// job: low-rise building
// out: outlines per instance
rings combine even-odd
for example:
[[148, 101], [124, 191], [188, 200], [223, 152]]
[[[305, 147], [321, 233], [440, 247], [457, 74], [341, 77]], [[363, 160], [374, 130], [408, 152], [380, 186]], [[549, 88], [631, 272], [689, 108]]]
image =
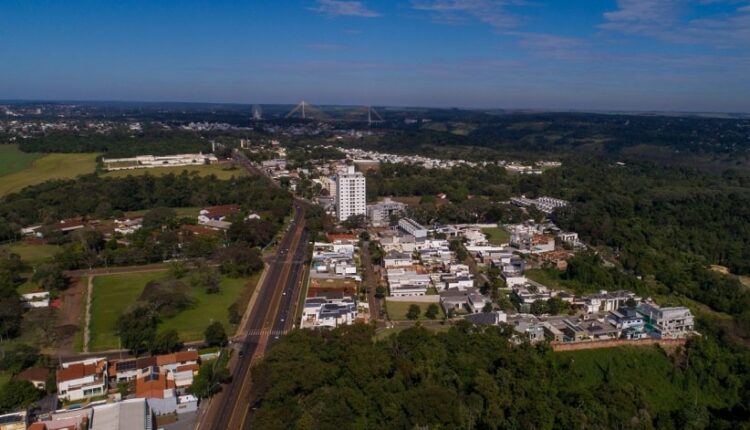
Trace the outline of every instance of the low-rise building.
[[606, 312], [613, 311], [626, 306], [629, 299], [633, 299], [636, 303], [640, 300], [635, 293], [624, 290], [610, 292], [602, 289], [599, 293], [586, 296], [583, 297], [584, 306], [586, 311], [589, 313]]
[[300, 326], [303, 328], [334, 328], [343, 325], [353, 324], [357, 318], [357, 304], [355, 298], [341, 293], [330, 292], [328, 293], [321, 293], [314, 297], [307, 298], [304, 303], [302, 319]]
[[420, 296], [425, 295], [428, 287], [431, 286], [431, 279], [429, 275], [425, 274], [420, 274], [415, 271], [398, 268], [399, 269], [388, 269], [386, 272], [386, 278], [389, 284], [390, 295], [395, 297], [412, 296]]
[[647, 329], [652, 330], [655, 337], [665, 339], [685, 337], [691, 334], [694, 328], [694, 318], [691, 312], [688, 308], [682, 306], [672, 307], [661, 307], [655, 304], [644, 302], [638, 306], [637, 310], [644, 318]]
[[383, 264], [386, 269], [393, 268], [401, 268], [410, 267], [413, 265], [412, 256], [411, 254], [403, 252], [399, 252], [394, 250], [386, 253], [383, 259]]
[[65, 401], [75, 401], [98, 396], [105, 394], [108, 386], [107, 381], [107, 360], [104, 358], [92, 358], [71, 362], [63, 363], [57, 371], [57, 390], [59, 399]]
[[46, 388], [47, 381], [50, 375], [50, 369], [41, 367], [33, 367], [24, 370], [13, 377], [17, 380], [27, 381], [33, 384], [36, 388], [41, 390], [45, 390]]
[[407, 233], [413, 236], [417, 239], [422, 239], [426, 238], [428, 234], [428, 230], [424, 227], [415, 221], [409, 218], [401, 218], [398, 223], [398, 227]]
[[406, 204], [387, 198], [379, 202], [367, 206], [367, 216], [370, 223], [373, 227], [384, 227], [389, 225], [391, 217], [402, 214], [406, 208]]
[[482, 311], [487, 303], [491, 303], [491, 299], [483, 295], [475, 288], [471, 287], [466, 289], [451, 288], [440, 292], [440, 302], [446, 314], [453, 312], [461, 312], [478, 313]]
[[6, 414], [0, 415], [0, 430], [26, 430], [28, 421], [28, 415], [26, 411], [19, 411]]
[[226, 205], [214, 206], [204, 208], [199, 211], [198, 222], [205, 225], [212, 221], [225, 222], [230, 216], [239, 214], [241, 211], [240, 205], [230, 204]]

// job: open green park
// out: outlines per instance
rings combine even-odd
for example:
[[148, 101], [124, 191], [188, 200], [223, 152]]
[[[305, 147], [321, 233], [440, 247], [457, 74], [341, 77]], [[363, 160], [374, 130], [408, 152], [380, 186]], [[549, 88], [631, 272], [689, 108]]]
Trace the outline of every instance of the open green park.
[[16, 145], [0, 145], [0, 196], [13, 192], [19, 191], [25, 187], [38, 184], [53, 179], [70, 179], [85, 174], [94, 172], [96, 167], [96, 159], [99, 154], [93, 153], [48, 154], [26, 153], [19, 151]]
[[[129, 307], [135, 304], [148, 282], [166, 278], [167, 271], [132, 273], [96, 276], [94, 280], [91, 308], [89, 351], [98, 351], [116, 349], [120, 347], [117, 331], [117, 322], [121, 315], [127, 311]], [[197, 341], [202, 339], [205, 328], [215, 321], [221, 322], [230, 334], [227, 308], [241, 297], [249, 297], [260, 275], [258, 274], [252, 277], [235, 279], [222, 276], [220, 293], [209, 294], [202, 288], [192, 288], [190, 293], [195, 300], [195, 306], [182, 311], [172, 317], [164, 319], [159, 323], [158, 331], [173, 329], [177, 331], [182, 341]]]

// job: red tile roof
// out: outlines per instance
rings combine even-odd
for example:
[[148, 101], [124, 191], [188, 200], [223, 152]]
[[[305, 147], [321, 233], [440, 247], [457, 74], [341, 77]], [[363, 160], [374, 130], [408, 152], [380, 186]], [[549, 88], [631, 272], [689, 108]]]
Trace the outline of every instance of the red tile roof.
[[210, 218], [217, 218], [224, 217], [230, 215], [239, 213], [241, 209], [239, 205], [230, 204], [228, 205], [213, 206], [204, 208], [201, 212], [206, 211], [205, 215]]
[[197, 351], [184, 351], [175, 353], [156, 356], [157, 365], [160, 366], [179, 363], [189, 361], [197, 361], [199, 357]]
[[58, 369], [57, 374], [57, 381], [61, 382], [83, 378], [87, 376], [96, 375], [99, 367], [95, 364], [87, 364], [77, 363], [64, 368]]
[[18, 380], [33, 381], [40, 381], [45, 382], [50, 372], [50, 370], [46, 368], [37, 367], [33, 367], [23, 371], [16, 375], [15, 375], [14, 379]]
[[136, 381], [136, 386], [135, 395], [139, 398], [157, 398], [164, 399], [164, 390], [173, 389], [176, 387], [174, 380], [169, 378], [164, 374], [159, 374], [157, 378], [149, 380], [142, 378], [138, 378]]

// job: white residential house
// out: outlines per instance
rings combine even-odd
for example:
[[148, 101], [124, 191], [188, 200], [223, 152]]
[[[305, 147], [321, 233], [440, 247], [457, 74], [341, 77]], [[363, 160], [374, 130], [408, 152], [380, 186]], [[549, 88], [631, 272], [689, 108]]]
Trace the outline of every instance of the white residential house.
[[300, 328], [334, 328], [343, 325], [348, 325], [352, 324], [356, 321], [358, 313], [356, 300], [353, 297], [332, 293], [315, 297], [307, 298], [304, 304], [302, 318]]
[[636, 295], [636, 294], [626, 290], [610, 292], [602, 289], [599, 293], [590, 295], [583, 297], [586, 311], [590, 313], [606, 312], [615, 311], [626, 306], [628, 300], [632, 299], [636, 301], [636, 303], [640, 300]]
[[477, 313], [481, 312], [487, 303], [491, 303], [491, 299], [479, 293], [480, 292], [474, 287], [463, 290], [456, 288], [451, 288], [440, 292], [440, 303], [447, 315], [449, 312], [466, 311], [470, 313]]
[[57, 382], [58, 399], [65, 401], [75, 401], [106, 394], [108, 385], [107, 382], [107, 360], [104, 358], [91, 358], [88, 359], [64, 363], [58, 368], [56, 377]]
[[50, 303], [50, 293], [45, 291], [43, 292], [39, 292], [29, 293], [21, 295], [22, 300], [25, 306], [29, 308], [44, 308], [49, 307]]
[[688, 308], [682, 306], [674, 307], [661, 307], [652, 303], [643, 303], [638, 306], [637, 310], [644, 318], [648, 327], [652, 328], [657, 337], [665, 339], [670, 338], [677, 338], [684, 337], [692, 333], [694, 328], [694, 318], [691, 312]]
[[431, 277], [427, 274], [419, 274], [415, 271], [398, 268], [399, 269], [388, 269], [386, 272], [386, 277], [388, 281], [390, 290], [390, 295], [395, 297], [412, 296], [424, 296], [428, 287], [431, 286]]
[[413, 263], [412, 259], [412, 255], [408, 253], [395, 251], [388, 251], [383, 258], [383, 264], [385, 268], [400, 268], [411, 267]]

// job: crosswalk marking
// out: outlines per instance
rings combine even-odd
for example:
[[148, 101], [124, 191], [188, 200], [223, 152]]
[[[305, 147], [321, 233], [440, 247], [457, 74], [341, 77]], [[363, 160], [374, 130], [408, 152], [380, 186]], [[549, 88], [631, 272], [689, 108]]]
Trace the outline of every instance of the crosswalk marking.
[[253, 336], [262, 336], [267, 335], [278, 336], [283, 335], [287, 333], [287, 330], [274, 330], [267, 328], [263, 329], [253, 329], [249, 330], [248, 335]]

